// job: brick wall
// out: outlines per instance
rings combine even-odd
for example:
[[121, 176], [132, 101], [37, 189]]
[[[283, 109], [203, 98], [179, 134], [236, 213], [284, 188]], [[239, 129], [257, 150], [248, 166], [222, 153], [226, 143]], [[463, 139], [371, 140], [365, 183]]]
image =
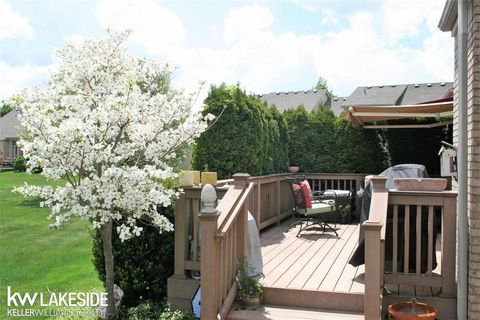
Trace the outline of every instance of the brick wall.
[[469, 27], [468, 44], [468, 101], [467, 106], [468, 112], [468, 195], [469, 235], [469, 301], [468, 305], [469, 311], [469, 319], [480, 319], [480, 0], [474, 0], [472, 3]]

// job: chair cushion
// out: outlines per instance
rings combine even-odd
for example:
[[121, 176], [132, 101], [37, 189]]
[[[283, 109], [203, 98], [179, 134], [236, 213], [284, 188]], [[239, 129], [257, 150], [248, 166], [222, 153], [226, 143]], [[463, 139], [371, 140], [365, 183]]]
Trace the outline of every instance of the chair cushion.
[[312, 204], [312, 207], [307, 209], [304, 214], [307, 216], [317, 215], [326, 213], [330, 213], [333, 211], [334, 205], [334, 204], [327, 202], [317, 202]]
[[303, 195], [303, 193], [304, 193], [300, 184], [298, 183], [292, 183], [291, 186], [294, 195], [296, 206], [301, 209], [305, 209], [305, 199]]
[[305, 206], [306, 209], [312, 208], [312, 192], [309, 184], [307, 180], [303, 180], [301, 183], [302, 190], [303, 190]]
[[351, 192], [347, 190], [329, 190], [331, 189], [324, 191], [324, 195], [328, 196], [345, 197], [351, 197]]

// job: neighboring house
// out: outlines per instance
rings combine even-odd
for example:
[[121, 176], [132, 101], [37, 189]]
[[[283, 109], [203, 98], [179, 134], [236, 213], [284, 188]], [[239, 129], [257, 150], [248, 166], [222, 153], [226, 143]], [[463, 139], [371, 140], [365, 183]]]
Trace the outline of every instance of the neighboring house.
[[274, 105], [281, 111], [302, 105], [309, 111], [313, 110], [321, 105], [328, 107], [338, 116], [345, 111], [351, 106], [367, 106], [409, 105], [441, 100], [452, 96], [453, 82], [443, 82], [441, 83], [405, 84], [397, 85], [361, 86], [356, 88], [351, 95], [344, 97], [330, 97], [326, 90], [314, 91], [280, 92], [264, 94], [258, 96], [261, 100], [266, 102], [270, 105]]
[[0, 159], [3, 153], [3, 158], [13, 160], [18, 156], [20, 151], [17, 146], [18, 134], [19, 121], [17, 118], [17, 114], [18, 112], [14, 110], [8, 113], [2, 117], [0, 117]]
[[[479, 49], [480, 29], [480, 1], [476, 0], [459, 2], [448, 0], [445, 5], [439, 25], [440, 30], [450, 32], [455, 39], [455, 49], [454, 120], [453, 141], [458, 144], [461, 137], [463, 142], [458, 152], [465, 155], [466, 161], [466, 167], [461, 179], [458, 184], [459, 193], [459, 227], [458, 231], [460, 248], [467, 251], [467, 257], [460, 256], [461, 266], [466, 269], [458, 276], [460, 289], [458, 299], [459, 311], [464, 312], [468, 309], [468, 319], [480, 319], [480, 98], [480, 53]], [[464, 124], [460, 126], [461, 118], [465, 119]], [[460, 318], [466, 318], [464, 314], [460, 314]], [[460, 205], [465, 200], [465, 204]]]
[[279, 111], [283, 111], [287, 109], [292, 108], [302, 105], [307, 111], [311, 111], [321, 106], [329, 106], [331, 99], [330, 95], [326, 89], [320, 90], [297, 91], [281, 92], [273, 92], [271, 93], [258, 95], [258, 98], [263, 101], [270, 105], [275, 105]]

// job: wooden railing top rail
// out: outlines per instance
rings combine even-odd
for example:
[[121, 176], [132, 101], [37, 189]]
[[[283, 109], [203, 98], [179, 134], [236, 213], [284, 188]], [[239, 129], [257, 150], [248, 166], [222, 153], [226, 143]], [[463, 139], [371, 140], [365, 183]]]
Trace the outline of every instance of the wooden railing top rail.
[[[232, 209], [222, 220], [219, 224], [218, 231], [216, 235], [218, 237], [223, 237], [225, 233], [229, 230], [240, 212], [246, 200], [253, 188], [254, 183], [249, 183], [247, 188], [243, 190], [244, 189], [236, 189], [242, 191], [240, 197], [236, 201], [235, 205]], [[222, 213], [221, 211], [219, 219], [223, 218], [222, 217]]]
[[243, 190], [236, 188], [230, 185], [228, 190], [222, 199], [218, 204], [216, 209], [220, 215], [218, 221], [218, 225], [220, 226], [224, 225], [226, 221], [230, 215], [230, 213], [238, 202], [239, 198], [243, 194]]

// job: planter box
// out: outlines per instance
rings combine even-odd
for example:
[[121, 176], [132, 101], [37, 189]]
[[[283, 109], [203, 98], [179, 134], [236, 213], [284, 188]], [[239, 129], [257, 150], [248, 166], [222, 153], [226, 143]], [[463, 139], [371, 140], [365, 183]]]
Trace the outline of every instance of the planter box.
[[397, 190], [406, 191], [442, 191], [446, 188], [447, 184], [447, 179], [439, 178], [394, 178], [393, 183], [393, 188]]

